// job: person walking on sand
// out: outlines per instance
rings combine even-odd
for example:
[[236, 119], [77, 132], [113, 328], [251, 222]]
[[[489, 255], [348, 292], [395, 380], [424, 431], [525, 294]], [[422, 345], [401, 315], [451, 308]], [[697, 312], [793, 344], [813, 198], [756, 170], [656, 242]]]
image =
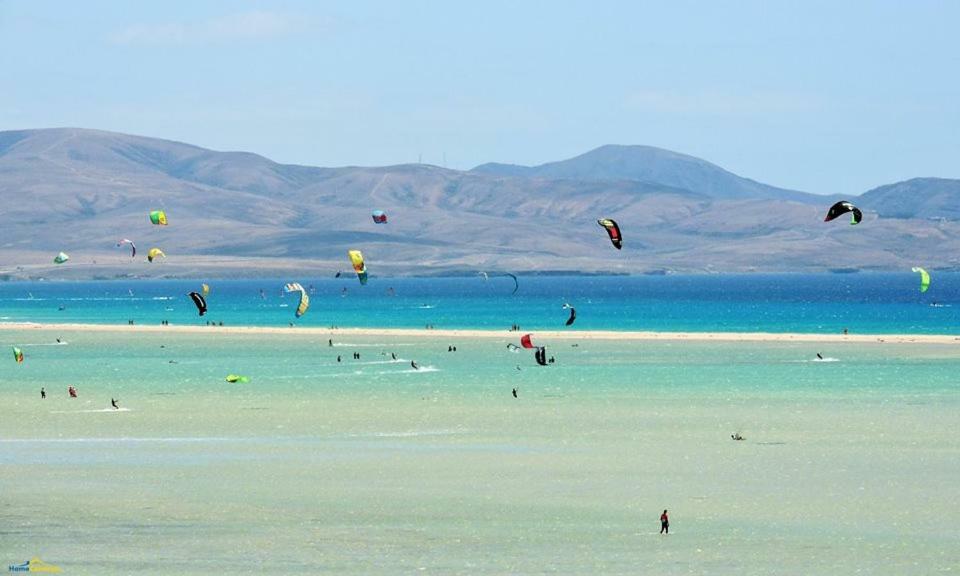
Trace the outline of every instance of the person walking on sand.
[[661, 523], [661, 527], [660, 534], [665, 534], [663, 533], [669, 534], [669, 524], [668, 511], [665, 509], [661, 515], [660, 518]]

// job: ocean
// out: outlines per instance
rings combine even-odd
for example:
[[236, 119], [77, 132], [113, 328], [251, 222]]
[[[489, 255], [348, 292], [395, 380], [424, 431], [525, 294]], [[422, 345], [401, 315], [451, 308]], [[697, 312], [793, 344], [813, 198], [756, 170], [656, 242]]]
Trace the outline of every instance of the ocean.
[[[957, 277], [939, 273], [922, 297], [912, 275], [859, 275], [575, 278], [521, 277], [519, 291], [505, 278], [372, 279], [368, 285], [315, 279], [313, 305], [299, 325], [471, 328], [563, 329], [565, 301], [576, 306], [579, 319], [566, 337], [537, 338], [557, 362], [537, 367], [530, 351], [510, 352], [517, 335], [487, 338], [296, 333], [256, 333], [49, 329], [0, 325], [0, 347], [20, 346], [25, 362], [0, 361], [0, 564], [19, 565], [35, 556], [72, 574], [637, 574], [927, 574], [960, 571], [960, 509], [955, 504], [960, 465], [960, 345], [939, 343], [590, 340], [586, 329], [742, 330], [779, 332], [952, 333]], [[204, 324], [184, 294], [200, 282], [133, 282], [0, 284], [4, 321]], [[286, 326], [293, 319], [293, 296], [279, 297], [280, 281], [211, 281], [210, 318], [228, 325]], [[670, 510], [671, 534], [659, 535], [659, 515]], [[248, 383], [227, 383], [227, 374], [246, 375]]]
[[[917, 273], [882, 273], [798, 275], [785, 274], [626, 276], [520, 276], [516, 294], [514, 281], [506, 276], [443, 278], [373, 278], [363, 287], [351, 273], [342, 278], [172, 281], [122, 280], [95, 282], [67, 282], [59, 281], [0, 283], [0, 322], [128, 323], [157, 324], [165, 320], [178, 325], [222, 322], [226, 325], [285, 326], [291, 322], [301, 326], [380, 327], [505, 328], [517, 323], [524, 329], [775, 332], [837, 333], [846, 328], [853, 333], [954, 334], [960, 332], [960, 273], [934, 273], [930, 289], [921, 295]], [[311, 308], [304, 317], [295, 319], [296, 297], [281, 292], [286, 281], [298, 281], [311, 291]], [[206, 317], [200, 318], [186, 293], [199, 290], [203, 281], [211, 286]], [[565, 328], [567, 302], [576, 308], [578, 318], [571, 327]]]

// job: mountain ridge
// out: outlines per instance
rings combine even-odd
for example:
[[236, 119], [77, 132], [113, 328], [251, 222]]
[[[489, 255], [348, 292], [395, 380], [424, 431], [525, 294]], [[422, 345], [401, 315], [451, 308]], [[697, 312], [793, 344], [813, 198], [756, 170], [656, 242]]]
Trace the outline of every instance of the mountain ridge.
[[[344, 267], [346, 249], [363, 248], [373, 274], [449, 274], [455, 271], [488, 271], [608, 273], [825, 270], [837, 267], [836, 252], [855, 253], [859, 260], [842, 268], [893, 269], [923, 260], [930, 267], [960, 267], [955, 257], [960, 213], [949, 208], [960, 198], [960, 180], [914, 179], [845, 198], [861, 204], [866, 219], [856, 228], [823, 224], [823, 212], [836, 199], [757, 183], [694, 157], [650, 147], [607, 146], [564, 161], [520, 169], [476, 168], [464, 172], [421, 163], [379, 167], [318, 167], [279, 163], [249, 152], [219, 152], [176, 141], [75, 128], [0, 132], [0, 272], [5, 278], [160, 275], [261, 273], [266, 270], [327, 273]], [[112, 247], [123, 236], [163, 248], [169, 258], [158, 264], [130, 263]], [[600, 217], [616, 218], [624, 232], [624, 251], [613, 251], [595, 220]], [[171, 226], [155, 227], [146, 222], [147, 211], [165, 208]], [[45, 254], [72, 251], [70, 264], [54, 268]], [[376, 226], [369, 217], [372, 209], [387, 210], [390, 224]], [[904, 209], [905, 194], [922, 199], [909, 210]]]

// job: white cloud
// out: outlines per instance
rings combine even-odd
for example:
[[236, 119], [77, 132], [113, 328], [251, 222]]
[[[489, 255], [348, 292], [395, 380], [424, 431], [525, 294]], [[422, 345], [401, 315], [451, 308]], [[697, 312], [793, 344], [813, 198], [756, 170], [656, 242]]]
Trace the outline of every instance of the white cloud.
[[293, 27], [292, 20], [286, 15], [275, 12], [257, 11], [239, 12], [200, 22], [184, 23], [139, 24], [126, 27], [114, 36], [114, 41], [121, 44], [181, 44], [226, 41], [233, 40], [252, 40], [265, 39], [280, 36], [290, 31]]

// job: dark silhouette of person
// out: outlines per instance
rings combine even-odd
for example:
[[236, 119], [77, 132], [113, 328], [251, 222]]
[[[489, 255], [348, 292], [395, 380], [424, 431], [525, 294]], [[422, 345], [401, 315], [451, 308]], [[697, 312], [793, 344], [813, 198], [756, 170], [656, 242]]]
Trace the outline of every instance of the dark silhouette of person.
[[114, 409], [119, 409], [119, 407], [116, 400], [112, 398], [111, 399], [111, 404]]
[[411, 360], [411, 367], [416, 370], [419, 370], [419, 367], [415, 361]]
[[512, 390], [512, 394], [514, 398], [518, 398], [518, 393], [516, 388], [513, 388]]
[[46, 394], [45, 389], [44, 387], [41, 387], [41, 399], [45, 399], [46, 398]]
[[669, 532], [669, 524], [668, 511], [665, 509], [660, 517], [661, 524], [661, 528], [660, 533], [662, 534], [666, 533], [667, 535]]
[[823, 358], [821, 354], [819, 353], [816, 354], [816, 355], [818, 359], [822, 360]]
[[337, 362], [340, 363], [341, 361], [341, 357], [339, 354], [337, 357]]

